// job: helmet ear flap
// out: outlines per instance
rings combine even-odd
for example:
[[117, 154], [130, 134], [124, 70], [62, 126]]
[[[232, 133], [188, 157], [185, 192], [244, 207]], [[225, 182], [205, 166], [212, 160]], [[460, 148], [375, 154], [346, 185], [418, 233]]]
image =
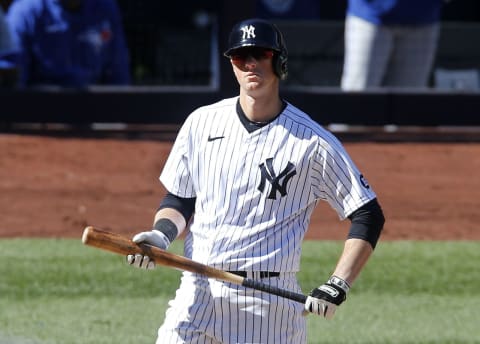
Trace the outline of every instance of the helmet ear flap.
[[281, 32], [275, 24], [271, 24], [276, 33], [277, 44], [275, 45], [279, 48], [279, 52], [275, 54], [276, 58], [272, 61], [274, 64], [274, 70], [278, 77], [282, 80], [286, 79], [288, 72], [288, 67], [287, 63], [288, 59], [288, 53], [285, 42], [284, 38]]
[[288, 74], [288, 68], [287, 61], [288, 59], [283, 52], [279, 52], [281, 53], [275, 53], [273, 58], [272, 61], [273, 69], [275, 73], [281, 80], [285, 80]]

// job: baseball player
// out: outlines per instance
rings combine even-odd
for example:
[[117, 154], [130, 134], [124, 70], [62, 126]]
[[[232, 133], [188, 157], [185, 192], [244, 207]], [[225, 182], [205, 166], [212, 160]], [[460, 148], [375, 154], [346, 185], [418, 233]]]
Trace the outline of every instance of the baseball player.
[[[174, 299], [170, 301], [165, 320], [159, 329], [157, 343], [265, 343], [286, 344], [306, 342], [306, 313], [312, 313], [328, 318], [332, 317], [337, 306], [345, 300], [350, 287], [367, 261], [378, 240], [385, 219], [374, 192], [338, 140], [306, 114], [279, 96], [279, 82], [287, 76], [287, 49], [280, 31], [270, 22], [259, 19], [247, 19], [235, 25], [231, 31], [225, 56], [229, 59], [240, 89], [239, 96], [196, 109], [188, 118], [180, 130], [160, 177], [168, 193], [162, 201], [156, 214], [153, 229], [135, 234], [133, 241], [146, 243], [165, 249], [188, 226], [189, 230], [184, 242], [185, 256], [196, 261], [281, 288], [302, 293], [295, 274], [299, 269], [302, 242], [315, 206], [321, 201], [328, 201], [341, 219], [350, 218], [352, 224], [343, 252], [331, 277], [327, 282], [312, 290], [304, 304], [241, 286], [210, 279], [194, 273], [184, 272]], [[127, 262], [136, 267], [150, 269], [156, 264], [146, 255], [128, 255]]]

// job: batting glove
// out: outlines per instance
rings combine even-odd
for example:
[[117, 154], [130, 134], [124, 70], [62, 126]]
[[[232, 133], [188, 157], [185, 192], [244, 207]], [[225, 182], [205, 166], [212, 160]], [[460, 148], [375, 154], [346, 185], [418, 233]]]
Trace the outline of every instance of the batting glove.
[[312, 290], [307, 298], [305, 305], [305, 310], [328, 319], [332, 318], [336, 310], [336, 307], [346, 300], [346, 295], [350, 287], [346, 281], [333, 275], [327, 282], [319, 287]]
[[[132, 239], [133, 242], [138, 243], [143, 243], [151, 245], [157, 247], [161, 249], [166, 250], [170, 244], [170, 242], [166, 235], [159, 231], [154, 229], [154, 230], [139, 233], [135, 235]], [[131, 254], [126, 256], [127, 263], [135, 267], [140, 268], [147, 270], [152, 270], [155, 266], [155, 262], [148, 256], [140, 254]]]

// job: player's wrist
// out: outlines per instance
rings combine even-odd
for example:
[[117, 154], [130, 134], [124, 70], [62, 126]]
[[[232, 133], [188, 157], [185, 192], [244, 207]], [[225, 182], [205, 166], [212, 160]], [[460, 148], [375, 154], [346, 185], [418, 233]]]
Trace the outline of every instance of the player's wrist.
[[161, 218], [155, 222], [152, 231], [159, 233], [157, 234], [162, 234], [168, 242], [169, 245], [177, 237], [178, 233], [178, 229], [176, 225], [169, 219], [165, 218]]
[[342, 289], [345, 293], [345, 295], [347, 294], [351, 287], [349, 283], [345, 280], [337, 276], [333, 275], [332, 275], [327, 282], [327, 284], [329, 284], [338, 288]]
[[309, 296], [329, 302], [338, 306], [346, 300], [346, 296], [350, 288], [349, 283], [337, 276], [331, 276], [327, 282], [319, 287], [314, 289], [310, 292]]

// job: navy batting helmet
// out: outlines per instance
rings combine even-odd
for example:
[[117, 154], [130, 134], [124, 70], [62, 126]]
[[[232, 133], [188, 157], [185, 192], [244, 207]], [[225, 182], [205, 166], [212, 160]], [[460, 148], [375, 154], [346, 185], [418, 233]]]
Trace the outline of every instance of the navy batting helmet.
[[273, 70], [280, 79], [285, 79], [288, 72], [287, 64], [288, 56], [288, 52], [281, 32], [274, 24], [262, 19], [254, 18], [241, 21], [234, 26], [229, 36], [227, 49], [224, 53], [225, 56], [230, 58], [233, 51], [243, 47], [258, 47], [270, 49], [274, 51], [273, 64]]

